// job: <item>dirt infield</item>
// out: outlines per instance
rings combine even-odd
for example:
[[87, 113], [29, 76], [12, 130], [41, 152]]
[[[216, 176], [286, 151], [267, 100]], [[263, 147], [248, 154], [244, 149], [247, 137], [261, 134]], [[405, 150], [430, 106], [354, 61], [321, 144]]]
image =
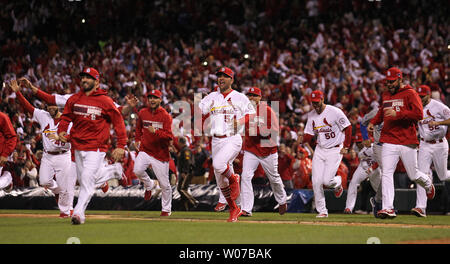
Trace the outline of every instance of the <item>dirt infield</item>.
[[[369, 223], [347, 222], [313, 221], [290, 221], [288, 220], [284, 221], [262, 220], [246, 220], [241, 222], [249, 223], [268, 224], [302, 224], [307, 225], [330, 226], [358, 226], [377, 227], [400, 228], [431, 228], [450, 229], [450, 225], [436, 225], [414, 224], [414, 225], [390, 223]], [[205, 219], [185, 218], [159, 218], [137, 217], [124, 217], [120, 215], [88, 215], [87, 218], [92, 219], [129, 220], [152, 221], [172, 221], [195, 222], [223, 222], [224, 220]], [[42, 214], [0, 214], [0, 218], [4, 217], [15, 218], [13, 217], [36, 218], [58, 218], [58, 215]], [[447, 241], [450, 243], [450, 240]]]

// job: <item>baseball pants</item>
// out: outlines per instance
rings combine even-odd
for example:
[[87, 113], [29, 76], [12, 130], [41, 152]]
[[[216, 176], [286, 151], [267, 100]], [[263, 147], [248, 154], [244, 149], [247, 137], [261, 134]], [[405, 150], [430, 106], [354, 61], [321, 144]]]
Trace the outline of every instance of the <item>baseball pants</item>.
[[409, 178], [413, 181], [427, 189], [431, 188], [432, 182], [429, 176], [418, 170], [418, 163], [417, 159], [418, 153], [416, 148], [412, 148], [404, 145], [400, 145], [385, 143], [383, 143], [382, 150], [382, 209], [394, 209], [394, 197], [395, 193], [393, 176], [400, 158], [401, 158]]
[[355, 171], [353, 175], [347, 191], [346, 208], [351, 209], [349, 210], [353, 211], [355, 204], [357, 196], [357, 189], [361, 182], [365, 180], [365, 179], [369, 177], [369, 180], [373, 189], [377, 192], [377, 190], [381, 182], [380, 173], [380, 169], [378, 168], [373, 171], [369, 175], [363, 168], [360, 164]]
[[[39, 179], [40, 185], [49, 189], [55, 194], [59, 194], [58, 206], [60, 211], [63, 213], [69, 214], [71, 209], [72, 204], [70, 200], [69, 190], [68, 189], [69, 187], [68, 182], [71, 175], [70, 173], [71, 165], [71, 155], [69, 150], [65, 153], [56, 155], [52, 155], [45, 152], [43, 154], [39, 171]], [[56, 181], [52, 178], [55, 177]]]
[[75, 150], [75, 157], [77, 176], [79, 180], [80, 190], [77, 203], [74, 209], [74, 215], [78, 215], [80, 218], [82, 224], [85, 220], [85, 211], [92, 196], [95, 190], [95, 180], [96, 174], [102, 165], [105, 157], [106, 153], [98, 150], [96, 151], [83, 151]]
[[275, 199], [280, 205], [286, 203], [287, 197], [282, 180], [278, 172], [278, 153], [271, 154], [265, 157], [259, 157], [250, 152], [246, 151], [245, 150], [243, 158], [243, 166], [241, 186], [241, 192], [240, 196], [241, 200], [241, 209], [251, 214], [253, 208], [254, 202], [254, 196], [252, 182], [251, 182], [255, 172], [260, 163], [262, 167], [269, 180]]
[[[432, 181], [431, 163], [433, 163], [438, 176], [441, 181], [450, 181], [450, 171], [447, 170], [448, 156], [448, 152], [449, 148], [446, 138], [443, 138], [443, 142], [441, 143], [432, 144], [422, 141], [420, 143], [418, 155], [418, 160], [420, 161], [418, 164], [419, 171], [420, 171], [429, 175]], [[425, 211], [427, 204], [426, 190], [421, 186], [417, 184], [416, 193], [417, 197], [416, 202], [416, 208], [420, 208]]]
[[[374, 159], [378, 164], [379, 173], [378, 178], [378, 187], [373, 189], [377, 192], [376, 193], [374, 198], [376, 202], [381, 202], [382, 200], [382, 183], [381, 179], [382, 167], [382, 163], [381, 159], [382, 155], [382, 144], [380, 143], [374, 143], [373, 146]], [[374, 185], [371, 182], [372, 186]]]
[[316, 210], [317, 210], [319, 214], [328, 214], [323, 187], [324, 186], [335, 189], [341, 186], [342, 180], [340, 176], [336, 176], [336, 173], [341, 162], [343, 156], [340, 152], [342, 145], [341, 146], [327, 149], [317, 146], [315, 149], [313, 158], [312, 163], [312, 181], [314, 196]]
[[150, 190], [154, 188], [154, 183], [145, 171], [150, 164], [156, 176], [160, 186], [162, 190], [162, 195], [161, 199], [162, 205], [162, 211], [170, 213], [171, 212], [172, 198], [172, 189], [170, 185], [169, 178], [169, 162], [164, 162], [160, 161], [149, 155], [143, 151], [140, 151], [136, 158], [134, 166], [134, 172], [140, 181], [144, 183], [144, 187], [146, 190]]
[[0, 190], [1, 190], [9, 186], [12, 182], [12, 177], [9, 171], [3, 171], [3, 167], [1, 165], [0, 167]]
[[222, 138], [213, 137], [212, 142], [212, 156], [214, 172], [216, 179], [217, 184], [219, 188], [224, 188], [229, 186], [228, 178], [222, 174], [229, 168], [231, 171], [231, 173], [234, 173], [232, 164], [234, 160], [238, 155], [241, 149], [242, 145], [242, 137], [238, 134], [230, 137]]

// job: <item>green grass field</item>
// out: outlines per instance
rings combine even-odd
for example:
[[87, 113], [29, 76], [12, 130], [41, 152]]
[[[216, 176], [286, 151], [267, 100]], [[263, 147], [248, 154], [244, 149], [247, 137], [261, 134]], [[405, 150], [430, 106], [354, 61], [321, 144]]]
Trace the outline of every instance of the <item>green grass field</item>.
[[82, 244], [243, 244], [366, 244], [370, 237], [377, 237], [382, 244], [405, 243], [450, 243], [450, 216], [431, 215], [426, 218], [420, 218], [410, 215], [400, 215], [396, 218], [391, 220], [376, 219], [371, 215], [355, 215], [331, 214], [325, 219], [316, 219], [314, 214], [306, 214], [288, 213], [282, 216], [275, 213], [254, 213], [252, 217], [241, 217], [237, 223], [227, 223], [228, 213], [202, 212], [173, 212], [169, 218], [159, 218], [159, 211], [87, 211], [87, 219], [85, 224], [77, 226], [70, 225], [70, 219], [61, 219], [57, 217], [59, 211], [31, 210], [0, 210], [0, 244], [65, 244], [70, 237], [77, 237]]

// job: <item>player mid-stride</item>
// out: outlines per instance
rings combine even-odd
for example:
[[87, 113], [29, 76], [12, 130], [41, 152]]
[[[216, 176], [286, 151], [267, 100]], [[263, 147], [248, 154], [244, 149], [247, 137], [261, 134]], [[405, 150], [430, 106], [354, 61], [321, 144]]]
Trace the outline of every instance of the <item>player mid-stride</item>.
[[211, 128], [210, 132], [212, 136], [212, 156], [214, 172], [217, 183], [227, 202], [230, 208], [230, 214], [228, 222], [236, 222], [241, 213], [240, 209], [235, 202], [240, 193], [240, 176], [234, 173], [232, 163], [239, 153], [242, 146], [242, 139], [237, 127], [247, 123], [250, 117], [255, 114], [255, 110], [247, 97], [243, 94], [232, 89], [231, 86], [234, 80], [234, 73], [230, 68], [222, 67], [216, 74], [219, 89], [211, 93], [200, 101], [199, 106], [205, 118], [209, 118]]
[[428, 199], [433, 199], [435, 194], [434, 186], [429, 176], [418, 170], [417, 152], [418, 140], [416, 134], [416, 130], [417, 122], [423, 118], [423, 106], [417, 93], [410, 85], [404, 85], [402, 79], [402, 73], [398, 68], [392, 67], [386, 72], [386, 84], [387, 90], [382, 95], [382, 103], [376, 116], [372, 119], [367, 127], [368, 131], [373, 132], [374, 126], [379, 124], [384, 121], [384, 125], [381, 131], [380, 142], [382, 145], [382, 155], [381, 159], [382, 167], [382, 210], [378, 211], [377, 215], [382, 219], [389, 218], [395, 218], [396, 214], [394, 208], [394, 197], [395, 193], [393, 176], [400, 158], [404, 165], [409, 178], [421, 186], [425, 188]]
[[315, 217], [322, 218], [328, 217], [328, 212], [326, 205], [323, 187], [324, 186], [334, 189], [335, 196], [338, 198], [342, 196], [343, 191], [342, 184], [342, 180], [340, 176], [335, 176], [341, 162], [343, 155], [347, 153], [351, 143], [351, 125], [348, 119], [342, 111], [338, 108], [324, 103], [324, 94], [318, 90], [312, 92], [310, 97], [314, 111], [309, 117], [305, 129], [305, 134], [304, 141], [310, 143], [314, 135], [317, 135], [317, 141], [312, 162], [312, 182], [316, 209], [319, 214]]
[[[450, 181], [450, 171], [447, 170], [448, 154], [448, 143], [445, 136], [447, 132], [447, 126], [436, 125], [433, 123], [450, 119], [450, 110], [448, 106], [436, 100], [430, 98], [431, 96], [431, 89], [426, 85], [422, 85], [416, 89], [421, 98], [423, 106], [423, 119], [418, 122], [419, 126], [420, 142], [418, 156], [418, 167], [421, 172], [428, 173], [429, 176], [433, 176], [430, 172], [431, 163], [433, 163], [437, 174], [441, 181]], [[426, 217], [427, 198], [425, 189], [418, 184], [416, 191], [417, 195], [416, 203], [416, 207], [411, 210], [413, 214], [419, 217]]]

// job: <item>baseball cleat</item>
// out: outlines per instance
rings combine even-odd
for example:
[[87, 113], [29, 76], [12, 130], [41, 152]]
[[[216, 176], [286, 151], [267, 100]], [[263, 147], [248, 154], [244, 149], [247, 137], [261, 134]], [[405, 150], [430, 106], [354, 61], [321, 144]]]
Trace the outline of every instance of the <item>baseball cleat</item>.
[[108, 182], [106, 182], [101, 186], [101, 190], [105, 193], [108, 191], [109, 187], [109, 186]]
[[281, 205], [280, 205], [278, 209], [279, 210], [279, 214], [282, 215], [286, 213], [287, 209], [287, 205], [286, 203]]
[[238, 218], [238, 217], [242, 215], [242, 210], [238, 207], [235, 208], [230, 210], [230, 216], [228, 220], [226, 221], [229, 222], [237, 222]]
[[431, 186], [430, 190], [427, 191], [426, 196], [427, 194], [427, 199], [430, 200], [432, 200], [435, 196], [435, 188], [433, 184], [431, 184]]
[[344, 212], [342, 213], [347, 214], [352, 214], [352, 210], [348, 208], [345, 208]]
[[412, 214], [418, 217], [426, 217], [426, 215], [425, 211], [420, 208], [412, 208], [411, 211]]
[[340, 198], [341, 197], [343, 193], [343, 189], [342, 185], [340, 186], [334, 190], [334, 194], [336, 198]]
[[316, 218], [328, 218], [328, 214], [324, 213], [319, 213], [321, 214], [316, 215]]
[[378, 211], [377, 214], [379, 218], [384, 219], [389, 218], [387, 219], [392, 219], [396, 217], [396, 214], [394, 210], [392, 209], [385, 209]]
[[227, 204], [219, 202], [218, 203], [214, 209], [214, 211], [219, 212], [224, 211], [226, 208]]
[[151, 199], [152, 195], [152, 191], [150, 190], [146, 190], [144, 196], [144, 200], [148, 200], [147, 201]]
[[160, 216], [165, 217], [172, 215], [171, 214], [171, 212], [168, 212], [162, 211], [160, 215]]
[[59, 218], [68, 218], [71, 216], [67, 214], [66, 214], [62, 212], [61, 212], [59, 216]]
[[250, 212], [248, 212], [244, 210], [242, 210], [241, 215], [241, 216], [246, 217], [251, 217], [252, 215], [252, 213]]
[[82, 224], [80, 217], [78, 215], [74, 215], [73, 217], [72, 215], [71, 222], [73, 225], [78, 225]]
[[232, 200], [236, 200], [239, 196], [240, 192], [240, 176], [237, 174], [233, 174], [229, 179], [229, 184], [231, 191], [231, 198]]

